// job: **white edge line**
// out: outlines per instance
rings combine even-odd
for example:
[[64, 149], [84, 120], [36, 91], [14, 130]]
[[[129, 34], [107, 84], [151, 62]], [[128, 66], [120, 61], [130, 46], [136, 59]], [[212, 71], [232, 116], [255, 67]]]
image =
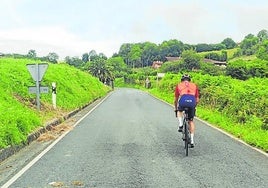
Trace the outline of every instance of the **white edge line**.
[[208, 126], [209, 126], [217, 130], [226, 135], [239, 142], [251, 148], [252, 149], [257, 151], [261, 153], [267, 157], [268, 157], [268, 153], [266, 153], [266, 152], [262, 150], [257, 148], [250, 145], [244, 141], [227, 132], [207, 122], [197, 117], [195, 117], [198, 121], [202, 122]]
[[[225, 131], [205, 121], [197, 117], [194, 118], [196, 119], [204, 123], [204, 124], [213, 128], [228, 136], [233, 139], [238, 141], [239, 142], [243, 144], [260, 153], [266, 156], [267, 157], [268, 157], [268, 153], [266, 153], [266, 152], [262, 150], [257, 148], [250, 145], [244, 141]], [[171, 106], [173, 105], [153, 95], [148, 92], [145, 93], [147, 93], [153, 97]]]
[[[67, 131], [59, 137], [51, 144], [37, 156], [25, 166], [16, 174], [1, 187], [2, 188], [7, 188], [11, 185], [20, 177], [30, 168], [40, 159], [49, 151], [63, 138], [72, 130], [69, 130]], [[111, 95], [109, 93], [106, 97], [95, 106], [87, 113], [74, 124], [73, 127], [77, 126], [81, 121], [91, 113], [105, 100]]]

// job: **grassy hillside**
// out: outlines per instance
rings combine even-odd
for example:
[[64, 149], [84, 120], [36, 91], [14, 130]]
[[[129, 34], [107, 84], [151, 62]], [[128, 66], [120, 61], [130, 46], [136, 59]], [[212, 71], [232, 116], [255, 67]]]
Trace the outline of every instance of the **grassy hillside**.
[[226, 51], [227, 53], [227, 55], [228, 59], [232, 59], [234, 55], [239, 49], [240, 48], [235, 48], [233, 49], [219, 50], [204, 52], [197, 53], [202, 56], [200, 57], [205, 57], [206, 54], [212, 53], [216, 53], [220, 54], [223, 52], [221, 51]]
[[104, 85], [95, 78], [88, 74], [66, 64], [50, 64], [42, 80], [41, 85], [51, 87], [51, 82], [56, 82], [57, 86], [57, 110], [53, 109], [52, 102], [51, 91], [47, 94], [41, 94], [41, 110], [37, 112], [36, 103], [36, 95], [28, 93], [28, 86], [34, 86], [35, 83], [27, 69], [26, 64], [38, 63], [34, 60], [24, 59], [0, 58], [0, 121], [0, 149], [12, 145], [18, 144], [24, 141], [31, 132], [44, 125], [45, 122], [56, 117], [62, 116], [66, 112], [82, 107], [96, 99], [105, 95], [109, 92], [110, 88]]
[[[197, 108], [197, 116], [203, 119], [243, 140], [249, 144], [262, 149], [268, 153], [268, 110], [267, 106], [268, 102], [268, 78], [252, 78], [245, 81], [239, 80], [226, 76], [214, 76], [197, 73], [192, 72], [193, 81], [198, 84], [202, 95], [200, 102]], [[176, 84], [180, 81], [181, 75], [177, 74], [166, 73], [164, 78], [157, 80], [155, 76], [150, 76], [151, 84], [151, 89], [145, 89], [144, 82], [136, 81], [134, 86], [128, 85], [130, 87], [136, 87], [147, 91], [173, 105], [174, 95], [174, 89]], [[126, 87], [122, 79], [117, 79], [115, 85], [123, 87]]]
[[[225, 130], [252, 145], [260, 148], [268, 152], [268, 113], [267, 109], [268, 99], [268, 78], [253, 78], [246, 81], [237, 80], [226, 76], [217, 76], [203, 75], [195, 73], [191, 73], [194, 82], [197, 83], [201, 91], [202, 96], [197, 109], [197, 116]], [[180, 79], [180, 75], [168, 74], [158, 83], [158, 86], [148, 91], [173, 105], [174, 98], [173, 94], [175, 86]]]

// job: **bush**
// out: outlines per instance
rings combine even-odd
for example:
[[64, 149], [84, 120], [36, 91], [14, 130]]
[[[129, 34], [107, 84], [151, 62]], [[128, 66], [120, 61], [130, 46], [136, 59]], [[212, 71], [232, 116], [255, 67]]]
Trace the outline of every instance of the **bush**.
[[250, 61], [245, 61], [241, 59], [231, 62], [229, 62], [226, 69], [226, 75], [230, 76], [237, 79], [244, 80], [254, 77], [267, 78], [268, 76], [268, 61], [257, 59]]

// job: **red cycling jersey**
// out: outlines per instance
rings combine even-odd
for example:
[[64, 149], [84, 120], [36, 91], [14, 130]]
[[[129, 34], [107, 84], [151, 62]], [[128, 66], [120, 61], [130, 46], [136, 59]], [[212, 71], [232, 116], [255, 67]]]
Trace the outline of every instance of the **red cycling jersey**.
[[175, 91], [175, 98], [177, 98], [177, 99], [181, 96], [185, 94], [189, 94], [195, 96], [195, 97], [198, 102], [199, 98], [199, 91], [197, 85], [191, 82], [188, 81], [184, 81], [180, 83], [176, 86]]

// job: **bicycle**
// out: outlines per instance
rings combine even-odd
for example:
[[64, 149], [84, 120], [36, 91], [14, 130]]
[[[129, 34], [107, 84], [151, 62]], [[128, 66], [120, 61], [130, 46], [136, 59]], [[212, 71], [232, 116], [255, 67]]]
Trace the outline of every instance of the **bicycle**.
[[[189, 145], [191, 141], [191, 137], [190, 133], [189, 124], [188, 112], [189, 108], [184, 108], [183, 113], [183, 124], [182, 135], [182, 139], [184, 142], [184, 147], [186, 156], [188, 156], [189, 150]], [[176, 115], [177, 118], [177, 111], [175, 111]]]

